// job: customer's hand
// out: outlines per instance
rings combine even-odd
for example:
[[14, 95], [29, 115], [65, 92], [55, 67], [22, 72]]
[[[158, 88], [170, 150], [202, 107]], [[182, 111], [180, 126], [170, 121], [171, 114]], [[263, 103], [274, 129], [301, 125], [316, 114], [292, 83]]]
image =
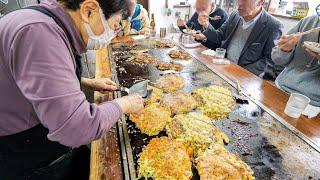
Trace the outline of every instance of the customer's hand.
[[304, 46], [303, 46], [308, 54], [313, 57], [315, 57], [319, 60], [317, 61], [320, 61], [320, 53], [315, 52], [308, 48]]
[[207, 39], [205, 35], [201, 33], [198, 33], [193, 35], [194, 36], [196, 40], [201, 41], [205, 40], [206, 39]]
[[179, 18], [177, 20], [177, 25], [180, 26], [185, 26], [185, 21], [183, 19]]
[[116, 83], [115, 83], [111, 80], [107, 78], [91, 79], [86, 78], [82, 78], [82, 82], [83, 86], [84, 86], [92, 90], [97, 91], [113, 91], [117, 89]]
[[142, 110], [144, 107], [144, 101], [142, 97], [137, 94], [133, 94], [131, 95], [125, 96], [121, 98], [116, 99], [114, 100], [121, 108], [123, 113], [126, 114], [135, 114]]
[[200, 12], [198, 17], [198, 21], [200, 25], [201, 25], [205, 28], [208, 28], [209, 26], [209, 21], [208, 14], [205, 12]]
[[299, 34], [294, 34], [290, 35], [285, 35], [280, 38], [278, 43], [278, 47], [283, 51], [286, 52], [291, 52], [293, 50], [300, 40], [302, 36]]
[[220, 16], [215, 16], [214, 15], [213, 20], [218, 21], [216, 20], [221, 20], [223, 18]]

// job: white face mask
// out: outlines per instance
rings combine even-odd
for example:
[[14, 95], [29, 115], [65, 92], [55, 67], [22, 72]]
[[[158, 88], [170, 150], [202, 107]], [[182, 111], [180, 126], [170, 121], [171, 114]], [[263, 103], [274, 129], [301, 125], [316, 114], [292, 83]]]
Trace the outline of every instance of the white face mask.
[[89, 24], [88, 23], [84, 23], [87, 33], [88, 33], [88, 37], [87, 50], [96, 50], [107, 47], [111, 42], [111, 41], [116, 35], [116, 34], [109, 26], [107, 21], [104, 16], [101, 9], [99, 9], [100, 18], [104, 28], [104, 32], [100, 35], [98, 36], [94, 34]]

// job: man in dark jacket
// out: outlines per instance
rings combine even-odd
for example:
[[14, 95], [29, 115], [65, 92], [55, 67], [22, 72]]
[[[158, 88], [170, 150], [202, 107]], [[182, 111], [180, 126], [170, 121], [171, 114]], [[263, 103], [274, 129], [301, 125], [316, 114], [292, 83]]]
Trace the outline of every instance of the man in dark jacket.
[[[204, 31], [205, 29], [198, 21], [199, 15], [200, 13], [204, 13], [211, 17], [208, 22], [212, 25], [213, 28], [217, 29], [221, 27], [224, 22], [228, 19], [228, 14], [222, 9], [216, 6], [216, 4], [212, 1], [214, 0], [197, 0], [195, 6], [196, 11], [191, 18], [186, 24], [180, 17], [177, 21], [177, 24], [180, 30], [182, 31], [187, 28], [186, 27], [186, 26], [191, 29], [198, 31]], [[203, 45], [211, 49], [215, 49], [220, 46], [219, 42], [218, 44], [214, 42], [208, 41], [205, 42], [202, 42]]]
[[208, 21], [204, 14], [199, 16], [199, 23], [203, 25], [206, 29], [202, 34], [195, 35], [195, 39], [204, 41], [209, 40], [217, 43], [221, 43], [221, 48], [227, 49], [227, 58], [233, 61], [246, 69], [259, 76], [263, 77], [268, 66], [274, 66], [274, 63], [271, 59], [271, 53], [272, 49], [275, 45], [274, 40], [278, 39], [282, 34], [282, 24], [265, 11], [262, 7], [265, 0], [238, 0], [238, 11], [231, 14], [231, 15], [227, 22], [223, 24], [217, 31]]

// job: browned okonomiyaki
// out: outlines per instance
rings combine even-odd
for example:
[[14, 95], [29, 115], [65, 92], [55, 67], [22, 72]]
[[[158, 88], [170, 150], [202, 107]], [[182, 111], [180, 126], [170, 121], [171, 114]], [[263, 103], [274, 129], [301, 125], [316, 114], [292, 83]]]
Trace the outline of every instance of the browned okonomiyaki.
[[198, 107], [198, 104], [194, 97], [184, 92], [176, 92], [172, 94], [168, 94], [164, 96], [161, 102], [164, 106], [171, 108], [174, 114], [187, 113]]
[[183, 88], [185, 84], [185, 80], [181, 77], [175, 74], [165, 74], [159, 79], [158, 79], [154, 85], [158, 88], [163, 90], [164, 92], [171, 93], [179, 90]]
[[152, 139], [140, 155], [138, 162], [139, 167], [138, 168], [138, 179], [145, 178], [143, 179], [166, 180], [190, 180], [192, 176], [192, 170], [191, 155], [186, 145], [182, 142], [176, 141], [171, 139], [167, 137], [161, 137]]
[[183, 68], [182, 64], [174, 62], [170, 62], [168, 63], [157, 63], [156, 67], [158, 68], [156, 69], [163, 71], [170, 70], [177, 71], [179, 72], [183, 70]]
[[158, 103], [154, 103], [149, 105], [148, 105], [138, 113], [136, 114], [131, 114], [129, 117], [130, 120], [134, 122], [139, 129], [144, 133], [150, 136], [156, 135], [158, 134], [165, 129], [166, 124], [172, 120], [171, 115], [171, 110], [168, 108], [164, 107]]
[[144, 53], [140, 53], [142, 54], [136, 54], [129, 58], [128, 60], [133, 62], [142, 63], [155, 65], [157, 62], [156, 58], [155, 57], [150, 55], [151, 54]]
[[191, 57], [187, 52], [180, 50], [173, 50], [169, 52], [169, 56], [172, 58], [177, 59], [187, 60], [191, 59]]
[[216, 144], [205, 151], [201, 156], [196, 159], [196, 167], [200, 176], [200, 180], [226, 179], [231, 180], [254, 180], [254, 174], [251, 168], [237, 156], [229, 152], [221, 145]]

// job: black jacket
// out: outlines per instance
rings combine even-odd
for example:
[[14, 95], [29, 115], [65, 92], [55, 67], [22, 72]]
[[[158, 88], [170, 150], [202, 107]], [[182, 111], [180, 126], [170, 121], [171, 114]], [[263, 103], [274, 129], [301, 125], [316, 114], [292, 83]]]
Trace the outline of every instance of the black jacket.
[[[216, 29], [220, 28], [224, 22], [226, 22], [228, 18], [228, 14], [222, 9], [218, 7], [217, 6], [216, 10], [209, 15], [211, 17], [219, 16], [222, 18], [219, 20], [209, 20], [210, 24]], [[187, 22], [187, 26], [191, 28], [191, 29], [203, 31], [205, 30], [202, 25], [199, 24], [198, 19], [198, 12], [194, 13], [190, 20]], [[208, 42], [202, 42], [203, 45], [211, 49], [215, 49], [221, 45], [210, 41], [206, 41]], [[184, 28], [185, 30], [185, 27], [183, 26], [179, 26], [179, 28], [182, 32]]]
[[[282, 34], [282, 24], [264, 10], [263, 11], [260, 17], [257, 21], [243, 49], [239, 59], [238, 64], [248, 70], [257, 75], [263, 75], [266, 70], [268, 65], [273, 67], [274, 63], [271, 58], [272, 49], [275, 45], [274, 40], [278, 39]], [[233, 12], [227, 22], [222, 25], [218, 30], [211, 26], [205, 31], [202, 33], [211, 41], [217, 43], [221, 43], [221, 47], [227, 49], [238, 26], [240, 24], [241, 18], [238, 13]], [[231, 51], [226, 53], [232, 53]]]

